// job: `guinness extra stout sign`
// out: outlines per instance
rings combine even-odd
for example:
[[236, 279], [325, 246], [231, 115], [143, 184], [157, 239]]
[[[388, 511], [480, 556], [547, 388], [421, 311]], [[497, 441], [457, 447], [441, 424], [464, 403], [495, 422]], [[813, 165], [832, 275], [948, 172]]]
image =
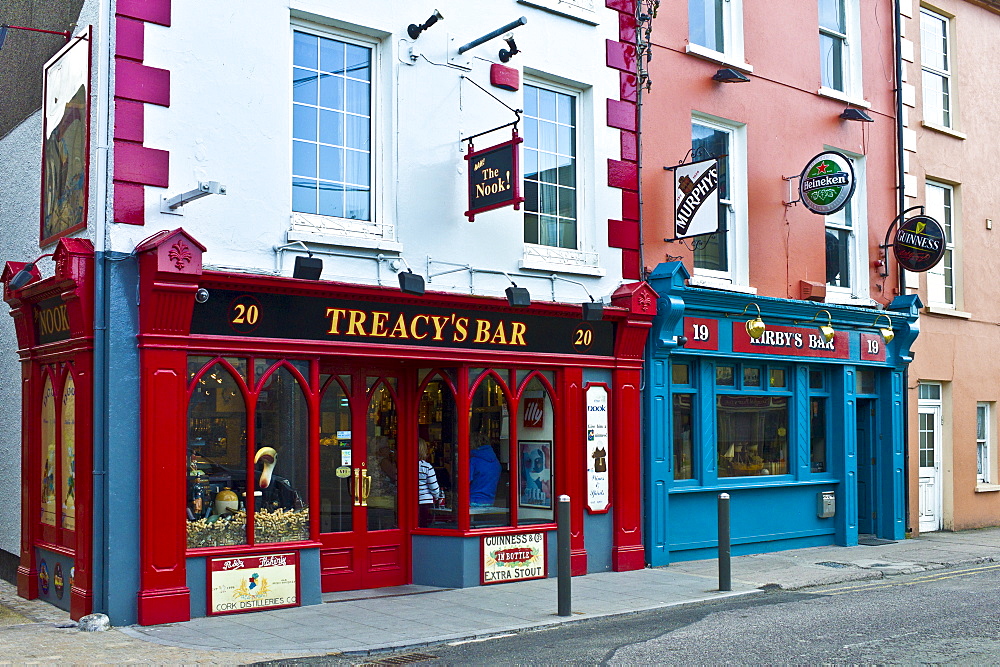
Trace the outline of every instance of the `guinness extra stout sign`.
[[674, 167], [675, 183], [675, 238], [678, 239], [715, 233], [719, 228], [719, 166], [717, 158]]
[[856, 183], [853, 167], [848, 157], [836, 151], [827, 151], [814, 156], [802, 171], [799, 182], [799, 191], [800, 199], [809, 210], [819, 215], [828, 215], [838, 212], [848, 203], [854, 192]]
[[893, 249], [896, 259], [904, 269], [914, 272], [924, 272], [934, 267], [943, 257], [946, 247], [946, 241], [943, 228], [935, 219], [929, 216], [919, 215], [902, 222], [897, 230], [893, 244]]

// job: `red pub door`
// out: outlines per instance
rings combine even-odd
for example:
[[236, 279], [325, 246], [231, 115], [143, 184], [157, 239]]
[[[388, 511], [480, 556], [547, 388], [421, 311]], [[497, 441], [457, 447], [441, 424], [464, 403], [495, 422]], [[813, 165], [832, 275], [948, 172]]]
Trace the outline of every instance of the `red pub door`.
[[321, 401], [319, 450], [321, 570], [323, 592], [402, 585], [410, 581], [409, 558], [405, 527], [410, 508], [399, 501], [411, 496], [405, 483], [399, 492], [399, 445], [407, 430], [401, 416], [407, 403], [400, 395], [402, 384], [398, 375], [372, 369], [333, 370], [324, 376]]

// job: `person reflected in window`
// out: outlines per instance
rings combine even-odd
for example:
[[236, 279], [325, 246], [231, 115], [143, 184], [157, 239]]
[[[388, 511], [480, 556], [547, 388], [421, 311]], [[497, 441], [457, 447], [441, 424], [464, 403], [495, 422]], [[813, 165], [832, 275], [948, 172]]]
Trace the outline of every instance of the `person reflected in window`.
[[429, 444], [421, 437], [418, 441], [419, 460], [418, 465], [418, 524], [421, 528], [430, 526], [433, 516], [431, 511], [434, 505], [444, 500], [444, 494], [439, 486], [435, 469], [429, 461]]
[[471, 475], [470, 492], [470, 506], [475, 507], [493, 506], [501, 470], [501, 465], [486, 435], [482, 433], [475, 433], [470, 436], [470, 442], [472, 449], [470, 456], [470, 471]]

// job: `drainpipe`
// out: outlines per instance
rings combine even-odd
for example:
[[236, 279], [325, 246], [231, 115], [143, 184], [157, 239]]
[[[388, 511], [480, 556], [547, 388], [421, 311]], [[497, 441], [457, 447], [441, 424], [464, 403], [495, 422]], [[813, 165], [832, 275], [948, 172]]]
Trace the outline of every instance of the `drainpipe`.
[[[895, 26], [895, 60], [897, 159], [898, 205], [897, 215], [901, 216], [906, 207], [905, 196], [905, 167], [903, 141], [904, 131], [903, 121], [902, 78], [902, 39], [901, 35], [902, 21], [900, 1], [894, 0]], [[909, 490], [910, 477], [909, 473], [910, 455], [909, 422], [909, 363], [903, 370], [903, 390], [902, 394], [904, 462], [903, 476], [904, 492], [904, 537], [910, 533], [909, 516], [910, 505]], [[901, 296], [905, 294], [906, 286], [905, 271], [897, 265], [899, 292]], [[885, 266], [888, 267], [889, 257], [889, 248], [885, 248]]]
[[100, 3], [97, 30], [97, 148], [95, 158], [96, 166], [95, 239], [94, 287], [93, 415], [93, 463], [91, 584], [93, 589], [93, 612], [108, 612], [108, 560], [107, 527], [108, 488], [106, 476], [108, 432], [108, 340], [107, 323], [109, 318], [108, 287], [109, 207], [112, 201], [109, 192], [112, 175], [110, 169], [112, 82], [111, 25], [114, 0], [105, 0]]

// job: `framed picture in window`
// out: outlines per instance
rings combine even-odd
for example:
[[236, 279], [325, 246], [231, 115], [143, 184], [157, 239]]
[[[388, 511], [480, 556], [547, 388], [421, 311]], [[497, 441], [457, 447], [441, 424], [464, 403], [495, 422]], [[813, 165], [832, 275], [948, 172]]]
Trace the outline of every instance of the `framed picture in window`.
[[552, 509], [552, 442], [539, 440], [519, 440], [518, 445], [520, 472], [519, 504], [524, 507], [530, 507]]
[[90, 90], [91, 57], [90, 37], [89, 33], [74, 38], [49, 61], [44, 67], [42, 184], [41, 192], [40, 246], [49, 245], [59, 238], [86, 227], [89, 172]]

